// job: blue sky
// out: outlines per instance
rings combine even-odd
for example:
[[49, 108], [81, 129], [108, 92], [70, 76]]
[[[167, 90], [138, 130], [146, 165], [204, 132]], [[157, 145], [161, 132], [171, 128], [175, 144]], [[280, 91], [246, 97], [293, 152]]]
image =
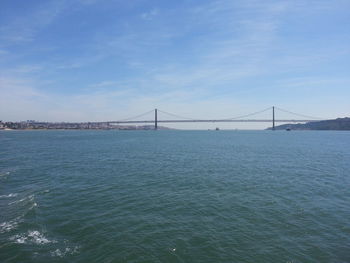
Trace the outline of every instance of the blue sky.
[[[0, 11], [0, 119], [14, 121], [32, 119], [46, 121], [99, 121], [120, 119], [158, 108], [165, 111], [196, 118], [226, 118], [253, 112], [274, 105], [296, 112], [328, 118], [350, 116], [350, 1], [335, 0], [331, 1], [256, 1], [186, 0], [172, 1], [136, 0], [130, 1], [108, 0], [34, 0], [28, 1], [2, 0]], [[256, 128], [268, 126], [267, 124], [226, 124], [227, 128]], [[193, 128], [210, 128], [216, 124], [191, 125], [185, 124], [176, 127]], [[280, 113], [279, 117], [289, 117]], [[257, 116], [263, 118], [268, 115]]]

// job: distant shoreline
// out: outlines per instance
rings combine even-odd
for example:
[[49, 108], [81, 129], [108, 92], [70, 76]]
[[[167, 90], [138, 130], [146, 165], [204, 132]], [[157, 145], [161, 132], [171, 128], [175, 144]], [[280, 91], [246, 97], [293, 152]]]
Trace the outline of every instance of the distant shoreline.
[[[69, 130], [119, 130], [155, 130], [155, 125], [112, 125], [107, 122], [37, 122], [33, 121], [19, 122], [4, 122], [0, 121], [0, 130], [8, 131], [17, 130]], [[261, 130], [284, 130], [290, 131], [303, 130], [323, 130], [346, 131], [350, 130], [350, 118], [346, 117], [344, 118], [340, 118], [328, 120], [308, 122], [307, 123], [287, 124], [280, 125]], [[156, 130], [198, 130], [196, 129], [175, 129], [162, 126], [158, 126]], [[244, 129], [223, 129], [226, 130], [234, 131], [241, 130], [246, 130]], [[215, 129], [197, 129], [200, 130], [215, 130], [219, 131], [219, 127]], [[259, 130], [261, 129], [246, 129], [249, 130]]]
[[[265, 132], [269, 131], [274, 132], [284, 132], [287, 130], [283, 129], [277, 129], [274, 131], [270, 128], [266, 129], [222, 129], [219, 131], [214, 130], [216, 129], [161, 129], [157, 130], [153, 129], [120, 129], [0, 129], [0, 132], [5, 131], [3, 132], [21, 131], [25, 132], [30, 131], [84, 131], [198, 131], [219, 132], [231, 132], [258, 131]], [[290, 131], [296, 132], [300, 132], [317, 131], [321, 132], [332, 131], [349, 132], [350, 130], [335, 130], [337, 129], [329, 130], [322, 130], [302, 129], [296, 129]]]
[[[344, 118], [340, 118], [328, 120], [309, 122], [302, 124], [303, 123], [293, 124], [286, 124], [280, 125], [275, 127], [275, 130], [294, 130], [292, 131], [301, 130], [329, 130], [340, 131], [344, 130], [345, 131], [349, 131], [350, 129], [350, 120], [349, 116]], [[272, 130], [273, 128], [272, 129], [271, 127], [266, 130]]]

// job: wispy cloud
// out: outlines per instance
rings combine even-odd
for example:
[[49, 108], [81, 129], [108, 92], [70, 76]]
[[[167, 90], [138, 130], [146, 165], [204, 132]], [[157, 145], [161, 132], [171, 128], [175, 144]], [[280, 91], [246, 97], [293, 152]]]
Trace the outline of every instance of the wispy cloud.
[[97, 88], [108, 87], [113, 86], [120, 85], [120, 82], [116, 81], [112, 81], [108, 80], [106, 81], [102, 81], [98, 83], [92, 84], [91, 83], [90, 87]]
[[0, 45], [8, 46], [14, 43], [20, 43], [33, 41], [37, 32], [41, 30], [51, 24], [66, 7], [66, 1], [62, 0], [56, 1], [51, 1], [44, 4], [35, 8], [35, 11], [25, 15], [13, 17], [7, 24], [0, 26]]
[[13, 75], [24, 74], [28, 74], [38, 72], [41, 70], [42, 70], [42, 66], [38, 65], [22, 65], [8, 69], [4, 71], [3, 70], [3, 74], [5, 71], [7, 75]]
[[146, 20], [150, 20], [155, 16], [157, 15], [159, 11], [157, 11], [159, 10], [155, 8], [153, 9], [148, 12], [143, 13], [141, 14], [141, 18]]
[[[349, 39], [347, 30], [341, 27], [333, 27], [329, 32], [344, 30], [333, 38], [324, 36], [322, 29], [317, 29], [322, 17], [331, 18], [343, 9], [336, 4], [324, 1], [318, 5], [315, 1], [226, 1], [222, 0], [206, 1], [187, 1], [173, 5], [141, 2], [82, 0], [75, 2], [62, 0], [45, 2], [24, 13], [21, 17], [13, 15], [0, 26], [0, 57], [4, 58], [0, 63], [1, 78], [0, 85], [2, 96], [1, 109], [9, 119], [28, 119], [80, 121], [89, 120], [104, 120], [122, 118], [158, 107], [171, 112], [200, 118], [204, 116], [225, 117], [225, 112], [243, 114], [269, 106], [279, 101], [290, 107], [307, 104], [301, 96], [315, 94], [315, 101], [324, 102], [330, 86], [340, 92], [347, 94], [344, 87], [348, 84], [348, 78], [344, 72], [347, 67], [350, 48], [346, 45]], [[65, 32], [65, 41], [49, 41], [58, 32]], [[339, 5], [345, 7], [344, 1], [338, 0]], [[346, 106], [339, 106], [340, 111], [345, 111]], [[329, 19], [333, 26], [339, 22]], [[75, 30], [71, 30], [72, 25], [76, 26]]]

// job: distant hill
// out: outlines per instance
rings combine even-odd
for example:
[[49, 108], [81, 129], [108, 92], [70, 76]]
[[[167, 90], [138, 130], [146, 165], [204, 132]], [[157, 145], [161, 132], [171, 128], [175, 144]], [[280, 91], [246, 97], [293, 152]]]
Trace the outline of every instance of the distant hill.
[[[347, 118], [340, 118], [329, 120], [313, 122], [309, 122], [304, 124], [299, 123], [297, 124], [286, 124], [280, 125], [275, 127], [276, 130], [284, 130], [288, 129], [295, 130], [350, 130], [350, 117], [345, 117]], [[273, 128], [268, 128], [269, 131]]]

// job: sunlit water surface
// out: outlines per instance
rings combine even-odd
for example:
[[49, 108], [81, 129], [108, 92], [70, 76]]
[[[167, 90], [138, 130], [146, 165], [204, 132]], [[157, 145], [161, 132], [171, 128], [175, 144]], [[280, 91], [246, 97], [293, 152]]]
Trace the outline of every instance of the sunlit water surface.
[[338, 262], [350, 262], [350, 132], [224, 131], [0, 131], [0, 262]]

